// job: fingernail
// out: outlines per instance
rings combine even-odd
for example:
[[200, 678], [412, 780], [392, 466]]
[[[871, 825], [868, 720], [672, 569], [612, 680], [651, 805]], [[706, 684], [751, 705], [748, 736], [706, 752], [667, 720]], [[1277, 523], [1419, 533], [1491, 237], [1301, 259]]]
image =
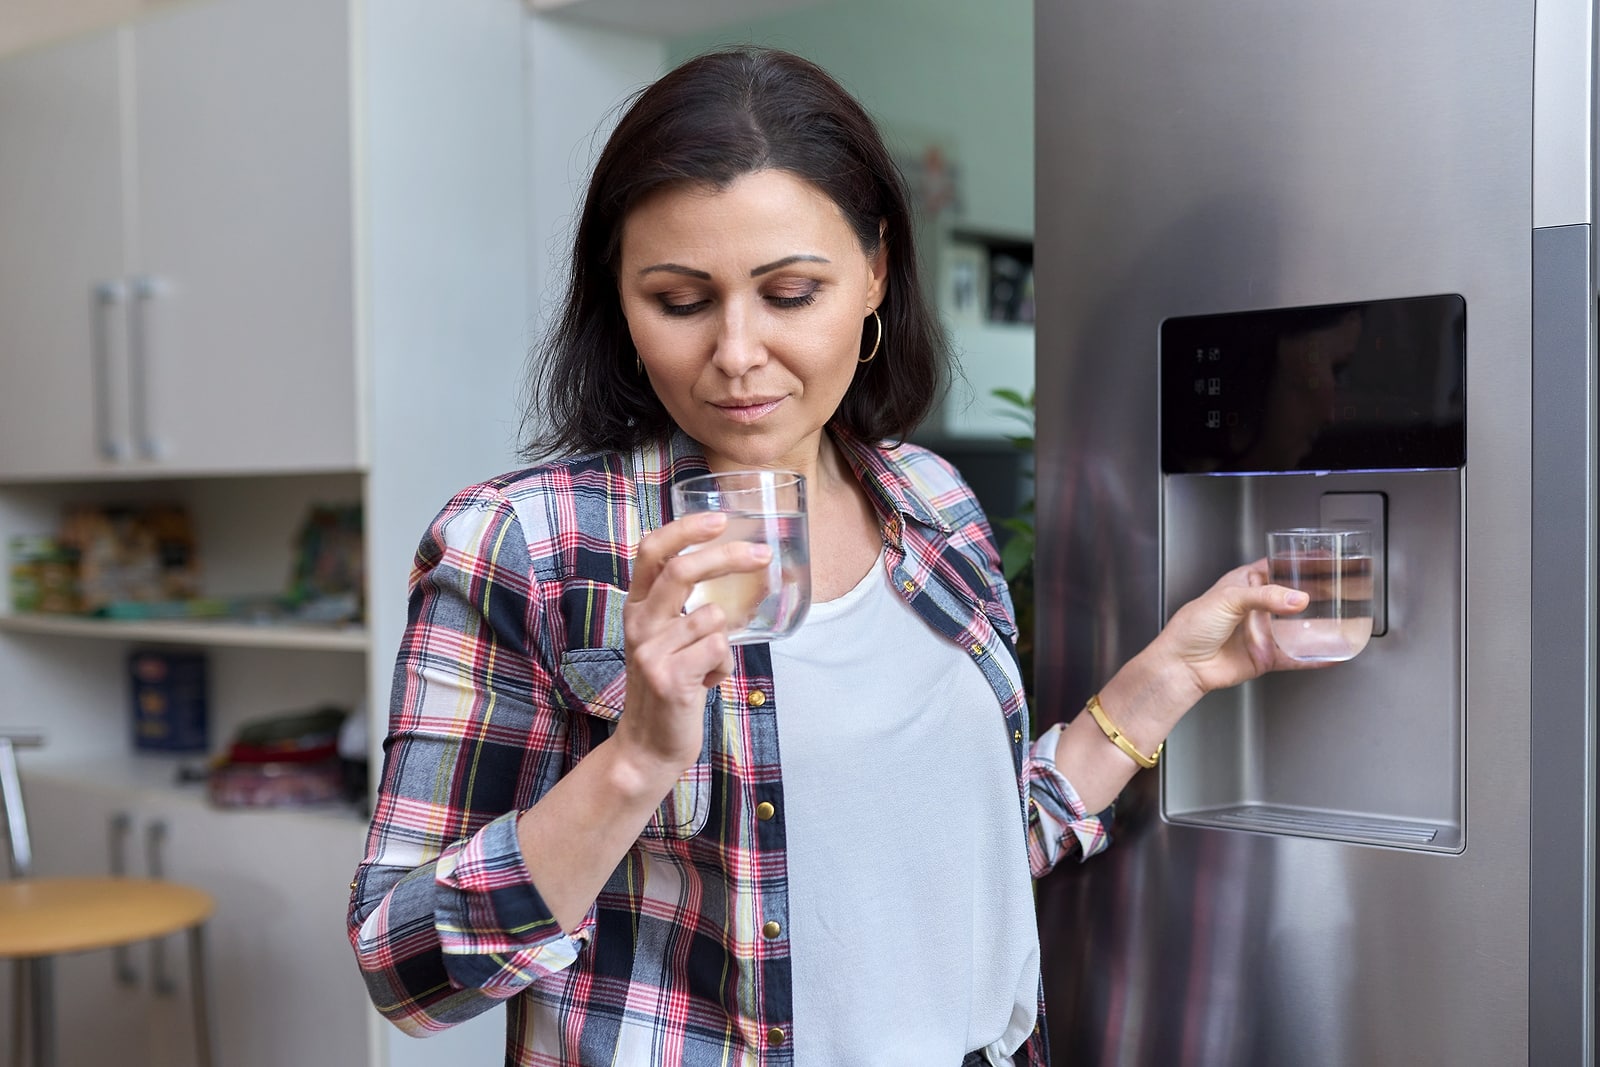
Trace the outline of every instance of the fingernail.
[[1286, 602], [1290, 607], [1297, 608], [1304, 607], [1309, 601], [1309, 596], [1305, 592], [1299, 591], [1291, 591], [1286, 598]]
[[750, 544], [749, 548], [752, 559], [761, 562], [769, 561], [772, 555], [772, 549], [770, 545], [763, 543], [758, 544]]
[[726, 513], [712, 511], [703, 513], [698, 518], [698, 524], [702, 529], [711, 530], [720, 528], [726, 521]]

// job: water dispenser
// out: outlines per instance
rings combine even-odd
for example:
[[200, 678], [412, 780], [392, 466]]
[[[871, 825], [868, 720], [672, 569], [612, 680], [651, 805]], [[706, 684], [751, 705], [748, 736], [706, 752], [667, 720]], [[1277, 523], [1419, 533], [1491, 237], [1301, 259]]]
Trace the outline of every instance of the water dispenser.
[[1160, 330], [1161, 594], [1167, 615], [1240, 562], [1264, 557], [1268, 529], [1358, 525], [1372, 533], [1372, 632], [1354, 659], [1315, 669], [1277, 672], [1203, 699], [1169, 738], [1163, 763], [1162, 814], [1173, 822], [1445, 852], [1464, 850], [1464, 627], [1463, 474], [1465, 463], [1465, 301], [1449, 294], [1166, 319]]

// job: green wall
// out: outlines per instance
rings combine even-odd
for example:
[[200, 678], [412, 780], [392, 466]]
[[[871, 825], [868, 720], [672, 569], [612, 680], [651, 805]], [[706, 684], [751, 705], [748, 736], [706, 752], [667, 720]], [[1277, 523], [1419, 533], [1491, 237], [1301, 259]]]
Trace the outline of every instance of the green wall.
[[733, 23], [711, 33], [668, 40], [668, 61], [674, 63], [713, 46], [748, 42], [784, 48], [804, 55], [828, 69], [868, 107], [898, 150], [913, 151], [934, 142], [956, 163], [960, 181], [962, 209], [944, 224], [1021, 235], [1033, 232], [1033, 0], [842, 0], [782, 16]]

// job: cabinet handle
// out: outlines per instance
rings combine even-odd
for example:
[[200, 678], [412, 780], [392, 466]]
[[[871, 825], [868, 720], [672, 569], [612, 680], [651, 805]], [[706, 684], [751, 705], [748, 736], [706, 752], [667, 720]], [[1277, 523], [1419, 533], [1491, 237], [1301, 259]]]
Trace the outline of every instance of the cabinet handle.
[[132, 816], [126, 812], [117, 812], [112, 817], [109, 824], [109, 839], [110, 873], [115, 877], [126, 877], [128, 870], [126, 855], [126, 844], [132, 830]]
[[159, 279], [139, 276], [133, 280], [129, 317], [129, 392], [131, 433], [140, 457], [149, 460], [159, 459], [162, 449], [151, 431], [149, 379], [150, 355], [148, 309], [151, 302], [162, 294]]
[[[150, 941], [151, 959], [151, 986], [158, 995], [171, 996], [177, 992], [177, 986], [167, 968], [166, 938], [157, 938]], [[168, 832], [167, 823], [159, 819], [151, 822], [146, 829], [146, 854], [147, 872], [150, 878], [159, 880], [164, 877], [161, 851]]]
[[127, 288], [121, 281], [106, 281], [95, 286], [92, 340], [93, 399], [98, 450], [104, 458], [114, 461], [124, 459], [127, 453], [126, 445], [118, 439], [113, 427], [113, 413], [111, 357], [113, 310], [127, 298]]
[[164, 877], [163, 869], [162, 848], [168, 832], [168, 826], [164, 820], [157, 819], [150, 822], [146, 828], [146, 862], [148, 878], [159, 880]]
[[[111, 818], [109, 828], [110, 873], [115, 877], [124, 877], [127, 873], [126, 844], [132, 830], [132, 816], [126, 812], [117, 812]], [[113, 948], [113, 968], [117, 984], [124, 986], [138, 986], [139, 976], [133, 963], [132, 954], [128, 946], [120, 945]]]

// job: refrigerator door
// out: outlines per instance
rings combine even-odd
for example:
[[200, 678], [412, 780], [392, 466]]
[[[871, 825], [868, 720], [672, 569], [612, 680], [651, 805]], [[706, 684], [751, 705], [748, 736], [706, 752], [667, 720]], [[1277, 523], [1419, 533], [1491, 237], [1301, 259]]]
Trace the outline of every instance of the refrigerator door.
[[[1534, 5], [1532, 0], [1126, 1], [1107, 5], [1041, 0], [1036, 9], [1038, 380], [1037, 716], [1044, 723], [1074, 717], [1088, 696], [1158, 631], [1164, 616], [1157, 343], [1164, 319], [1450, 293], [1467, 306], [1467, 459], [1459, 478], [1465, 609], [1461, 633], [1463, 847], [1442, 851], [1166, 822], [1157, 774], [1141, 774], [1117, 803], [1110, 851], [1044, 879], [1038, 896], [1053, 1054], [1061, 1064], [1566, 1064], [1591, 1056], [1593, 820], [1593, 250], [1588, 224], [1534, 234]], [[1563, 554], [1541, 584], [1529, 566], [1536, 543]], [[1367, 745], [1411, 744], [1401, 718]], [[1530, 968], [1530, 936], [1546, 939], [1557, 956]], [[1536, 344], [1548, 374], [1535, 404]], [[1261, 553], [1243, 543], [1227, 546], [1240, 563]], [[1536, 794], [1529, 762], [1550, 764]], [[1566, 287], [1536, 302], [1535, 282]]]

